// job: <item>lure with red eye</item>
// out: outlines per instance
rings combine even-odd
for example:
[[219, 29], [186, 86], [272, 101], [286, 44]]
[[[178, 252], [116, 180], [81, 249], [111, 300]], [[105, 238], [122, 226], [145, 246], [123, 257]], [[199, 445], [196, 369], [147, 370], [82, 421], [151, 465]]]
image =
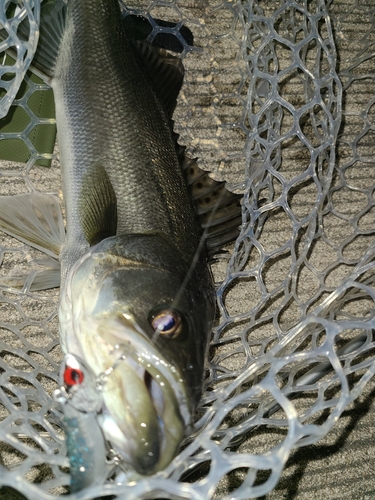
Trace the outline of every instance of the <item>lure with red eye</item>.
[[84, 379], [84, 375], [82, 371], [70, 367], [66, 367], [64, 373], [64, 381], [66, 385], [71, 386], [75, 385], [80, 384], [82, 383]]
[[65, 432], [66, 438], [67, 453], [70, 460], [71, 492], [76, 492], [99, 481], [102, 485], [109, 471], [106, 461], [106, 443], [98, 419], [98, 411], [102, 404], [99, 394], [95, 391], [94, 378], [90, 371], [80, 359], [71, 354], [67, 354], [61, 368], [61, 381], [66, 386], [54, 392], [54, 399], [60, 403], [64, 416], [60, 421], [61, 425]]
[[71, 356], [70, 356], [68, 361], [66, 363], [63, 375], [64, 382], [67, 386], [71, 386], [78, 385], [82, 383], [84, 379], [84, 374], [77, 360]]

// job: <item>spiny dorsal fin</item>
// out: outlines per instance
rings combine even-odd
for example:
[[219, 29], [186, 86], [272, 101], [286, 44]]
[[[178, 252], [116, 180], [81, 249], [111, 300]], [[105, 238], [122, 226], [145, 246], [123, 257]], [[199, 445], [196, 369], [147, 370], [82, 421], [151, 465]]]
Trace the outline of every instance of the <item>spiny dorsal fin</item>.
[[[140, 16], [127, 16], [123, 22], [127, 35], [134, 40], [138, 40], [136, 44], [139, 54], [141, 63], [149, 74], [154, 90], [162, 102], [171, 122], [172, 137], [175, 143], [177, 155], [185, 176], [189, 191], [195, 203], [200, 221], [205, 234], [206, 244], [209, 256], [219, 252], [224, 244], [234, 240], [239, 235], [239, 227], [242, 221], [240, 200], [243, 196], [229, 192], [226, 188], [224, 182], [217, 182], [209, 177], [209, 173], [200, 169], [194, 160], [187, 159], [185, 155], [185, 148], [177, 143], [178, 135], [173, 132], [173, 123], [172, 116], [183, 81], [184, 73], [184, 68], [181, 60], [168, 54], [163, 48], [182, 53], [183, 47], [176, 37], [171, 33], [167, 34], [170, 38], [155, 37], [151, 45], [140, 40], [146, 40], [153, 29], [148, 20]], [[184, 27], [187, 31], [183, 33], [181, 28], [180, 33], [185, 39], [189, 45], [193, 45], [193, 36], [188, 28]], [[163, 21], [155, 20], [159, 26], [173, 28], [174, 24]]]
[[67, 5], [63, 0], [53, 0], [42, 4], [41, 11], [40, 33], [38, 47], [33, 60], [33, 65], [43, 73], [52, 78], [62, 38], [65, 28]]
[[[48, 0], [42, 3], [41, 8], [39, 32], [39, 39], [37, 49], [30, 67], [33, 71], [49, 83], [49, 79], [53, 77], [56, 61], [65, 27], [67, 6], [64, 0]], [[17, 34], [21, 39], [26, 40], [28, 39], [30, 27], [28, 17], [19, 25]], [[0, 40], [6, 38], [6, 30], [0, 30]], [[12, 49], [10, 49], [8, 54], [12, 55]]]
[[225, 182], [219, 182], [214, 180], [209, 177], [209, 172], [204, 171], [198, 167], [195, 160], [187, 159], [184, 154], [184, 148], [178, 146], [177, 152], [184, 172], [189, 191], [195, 203], [201, 225], [205, 232], [206, 243], [208, 254], [211, 256], [220, 251], [223, 245], [232, 241], [237, 238], [242, 219], [240, 202], [243, 196], [228, 191], [225, 186]]
[[168, 117], [171, 119], [177, 102], [177, 98], [182, 86], [184, 75], [184, 68], [180, 59], [171, 55], [163, 49], [154, 47], [145, 42], [136, 42], [136, 46], [139, 57], [138, 63], [142, 70], [147, 72], [148, 79], [151, 83], [153, 89], [163, 105]]
[[117, 205], [115, 192], [105, 169], [100, 165], [94, 165], [87, 173], [83, 181], [83, 186], [80, 194], [79, 215], [83, 231], [86, 239], [91, 247], [105, 238], [115, 235], [117, 226]]
[[[168, 28], [168, 32], [162, 31], [155, 36], [151, 43], [153, 47], [158, 47], [178, 53], [183, 52], [184, 47], [180, 40], [181, 37], [188, 46], [193, 46], [194, 42], [194, 38], [190, 29], [183, 25], [178, 28], [176, 23], [171, 22], [158, 19], [152, 19], [159, 26], [163, 28]], [[146, 41], [151, 33], [153, 29], [152, 25], [148, 19], [140, 15], [128, 14], [123, 19], [123, 25], [127, 33], [128, 37], [135, 41]], [[176, 35], [178, 31], [179, 36]]]

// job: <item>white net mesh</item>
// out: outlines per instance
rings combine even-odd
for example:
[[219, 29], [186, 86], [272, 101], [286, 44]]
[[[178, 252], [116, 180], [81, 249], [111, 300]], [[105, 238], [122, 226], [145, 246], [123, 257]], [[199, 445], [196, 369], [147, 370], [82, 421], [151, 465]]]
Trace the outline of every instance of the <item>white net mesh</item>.
[[[196, 415], [195, 431], [171, 465], [156, 476], [129, 483], [92, 487], [79, 495], [80, 500], [111, 494], [118, 498], [226, 498], [246, 499], [262, 496], [275, 487], [293, 447], [312, 444], [327, 434], [347, 406], [361, 393], [374, 372], [374, 288], [375, 272], [373, 171], [375, 152], [374, 3], [354, 0], [347, 4], [337, 1], [253, 1], [189, 3], [177, 1], [127, 4], [130, 13], [133, 7], [150, 16], [187, 25], [195, 35], [194, 47], [185, 46], [183, 56], [186, 69], [185, 85], [174, 117], [181, 141], [215, 178], [227, 180], [233, 189], [245, 189], [242, 232], [235, 245], [212, 266], [218, 285], [219, 320], [213, 335], [203, 396]], [[50, 412], [61, 355], [58, 345], [56, 318], [57, 290], [33, 293], [28, 289], [35, 271], [48, 263], [43, 255], [4, 235], [1, 240], [2, 276], [31, 272], [22, 291], [1, 286], [0, 424], [1, 482], [9, 499], [18, 491], [28, 498], [49, 499], [67, 492], [69, 481], [63, 434]], [[55, 161], [49, 170], [34, 164], [41, 155], [31, 145], [28, 165], [8, 164], [1, 169], [1, 195], [31, 191], [58, 192], [59, 165]], [[37, 15], [38, 3], [24, 1], [24, 15]], [[10, 87], [0, 104], [4, 111], [16, 92]], [[28, 59], [15, 67], [17, 78], [28, 65]], [[17, 137], [28, 144], [29, 129]], [[161, 32], [156, 24], [151, 37]], [[31, 127], [40, 122], [32, 115]], [[30, 83], [30, 92], [41, 90]], [[17, 103], [27, 109], [27, 100]], [[0, 139], [10, 138], [0, 131]], [[8, 30], [4, 16], [0, 21]]]
[[[11, 51], [14, 56], [14, 61], [10, 64], [3, 64], [0, 68], [0, 87], [6, 91], [6, 94], [2, 96], [0, 107], [0, 118], [4, 117], [7, 113], [18, 91], [35, 52], [38, 40], [38, 34], [40, 10], [40, 1], [34, 0], [15, 2], [8, 0], [4, 0], [0, 5], [0, 26], [5, 29], [8, 35], [6, 39], [0, 43], [0, 53], [4, 53], [5, 50]], [[21, 40], [18, 31], [19, 26], [26, 18], [29, 22], [28, 37]]]

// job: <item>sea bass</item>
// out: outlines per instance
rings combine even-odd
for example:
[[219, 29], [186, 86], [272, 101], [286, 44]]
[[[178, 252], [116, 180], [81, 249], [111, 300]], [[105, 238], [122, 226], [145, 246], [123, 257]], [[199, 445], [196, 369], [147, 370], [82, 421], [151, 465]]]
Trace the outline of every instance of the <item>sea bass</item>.
[[[34, 194], [0, 198], [1, 229], [54, 256], [58, 254], [61, 268], [59, 326], [62, 348], [67, 355], [62, 368], [62, 398], [69, 420], [64, 429], [70, 434], [76, 418], [89, 411], [109, 447], [115, 451], [123, 462], [141, 474], [152, 474], [165, 468], [175, 456], [182, 440], [191, 425], [192, 416], [201, 394], [206, 351], [215, 311], [214, 288], [207, 258], [237, 236], [241, 218], [239, 196], [226, 191], [224, 184], [213, 180], [186, 157], [173, 131], [172, 116], [183, 79], [184, 70], [180, 59], [135, 37], [133, 25], [122, 17], [118, 0], [69, 0], [67, 6], [60, 0], [47, 3], [41, 20], [40, 45], [34, 61], [35, 67], [47, 76], [54, 91], [64, 199], [66, 214], [66, 237], [62, 229], [62, 219], [53, 196]], [[54, 281], [45, 272], [34, 280], [34, 289], [54, 286]], [[34, 223], [20, 224], [33, 216]], [[80, 482], [85, 487], [91, 480]], [[71, 403], [75, 411], [68, 410]]]

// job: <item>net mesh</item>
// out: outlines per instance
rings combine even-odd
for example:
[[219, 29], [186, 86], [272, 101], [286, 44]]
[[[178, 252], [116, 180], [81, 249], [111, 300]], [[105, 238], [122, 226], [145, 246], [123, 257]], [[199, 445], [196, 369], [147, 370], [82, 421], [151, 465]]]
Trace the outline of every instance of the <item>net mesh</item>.
[[[5, 117], [14, 100], [24, 78], [27, 70], [31, 62], [37, 46], [40, 9], [40, 2], [37, 0], [14, 2], [7, 0], [0, 4], [0, 26], [6, 29], [8, 37], [0, 43], [0, 54], [10, 50], [14, 58], [11, 65], [9, 61], [1, 68], [0, 88], [6, 93], [1, 96], [0, 113], [0, 118]], [[29, 25], [27, 36], [24, 35], [21, 40], [19, 32], [19, 25], [26, 19], [28, 19]]]
[[[264, 495], [275, 487], [293, 448], [313, 444], [329, 432], [346, 407], [359, 396], [375, 371], [374, 344], [375, 254], [373, 177], [375, 136], [374, 2], [354, 0], [348, 2], [311, 0], [174, 2], [127, 2], [127, 13], [141, 12], [153, 19], [163, 19], [187, 25], [195, 35], [194, 46], [184, 45], [185, 82], [174, 118], [181, 142], [215, 178], [227, 181], [231, 189], [245, 192], [240, 238], [213, 264], [220, 316], [213, 333], [202, 398], [197, 411], [195, 427], [170, 467], [155, 476], [131, 482], [120, 479], [80, 492], [80, 500], [111, 494], [125, 499], [158, 498], [226, 498], [247, 499]], [[33, 274], [49, 263], [42, 254], [2, 234], [0, 276], [30, 275], [21, 291], [1, 285], [0, 424], [1, 483], [8, 495], [19, 493], [34, 499], [50, 499], [69, 492], [69, 473], [63, 434], [50, 411], [61, 358], [55, 317], [59, 291], [30, 292]], [[0, 194], [13, 194], [30, 191], [59, 192], [59, 164], [56, 158], [48, 170], [35, 164], [40, 154], [28, 143], [28, 129], [14, 137], [0, 132], [0, 139], [17, 138], [31, 147], [28, 164], [2, 164]], [[5, 114], [30, 59], [21, 55], [20, 63], [13, 68], [15, 76], [0, 103]], [[38, 1], [23, 1], [20, 13], [37, 18]], [[6, 22], [7, 9], [2, 9], [0, 22], [8, 31], [19, 22], [20, 12]], [[163, 30], [153, 21], [152, 38]], [[1, 85], [10, 69], [1, 67]], [[30, 81], [30, 93], [41, 89]], [[14, 103], [27, 109], [27, 99]], [[31, 126], [39, 121], [31, 115]]]

